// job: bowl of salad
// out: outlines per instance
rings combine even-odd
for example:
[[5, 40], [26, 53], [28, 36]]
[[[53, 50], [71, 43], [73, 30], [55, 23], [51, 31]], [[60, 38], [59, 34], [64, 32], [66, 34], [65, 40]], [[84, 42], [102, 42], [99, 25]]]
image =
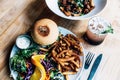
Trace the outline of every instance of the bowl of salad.
[[47, 5], [50, 10], [59, 16], [67, 19], [74, 20], [81, 20], [89, 18], [96, 15], [102, 11], [105, 7], [107, 3], [107, 0], [45, 0]]

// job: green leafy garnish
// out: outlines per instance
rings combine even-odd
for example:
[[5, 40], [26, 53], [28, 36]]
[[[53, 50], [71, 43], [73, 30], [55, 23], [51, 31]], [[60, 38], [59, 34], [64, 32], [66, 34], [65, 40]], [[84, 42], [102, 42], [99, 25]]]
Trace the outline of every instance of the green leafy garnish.
[[107, 28], [106, 30], [102, 32], [102, 34], [109, 33], [113, 33], [113, 29], [112, 26], [108, 26], [108, 30]]
[[75, 1], [78, 5], [79, 7], [83, 8], [84, 6], [83, 2], [80, 0], [75, 0]]
[[35, 50], [37, 49], [25, 49], [23, 51], [22, 49], [19, 53], [19, 55], [20, 55], [25, 58], [30, 58], [28, 57], [32, 56], [33, 52], [37, 51]]
[[63, 73], [61, 73], [57, 70], [52, 70], [50, 73], [50, 80], [65, 80], [65, 77], [61, 74]]
[[26, 67], [26, 62], [23, 57], [19, 57], [19, 55], [16, 55], [10, 59], [11, 68], [15, 71], [22, 73], [26, 73], [27, 68]]
[[26, 62], [28, 59], [29, 58], [33, 55], [33, 52], [37, 51], [38, 47], [37, 49], [36, 45], [34, 45], [30, 48], [26, 49], [21, 49], [16, 52], [16, 53], [10, 60], [11, 69], [20, 73], [26, 73], [27, 71], [27, 64], [26, 66], [27, 63]]
[[18, 73], [17, 80], [24, 80], [24, 77], [19, 74]]

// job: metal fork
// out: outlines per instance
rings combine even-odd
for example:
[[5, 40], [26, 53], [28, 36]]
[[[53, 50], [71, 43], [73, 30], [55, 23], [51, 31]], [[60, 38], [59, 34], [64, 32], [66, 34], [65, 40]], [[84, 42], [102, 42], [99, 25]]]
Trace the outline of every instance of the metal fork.
[[90, 52], [88, 52], [87, 56], [86, 54], [85, 62], [84, 69], [88, 69], [95, 55], [96, 54], [94, 54]]
[[85, 58], [85, 63], [82, 75], [80, 77], [78, 80], [87, 80], [84, 78], [88, 77], [86, 75], [90, 74], [89, 73], [87, 69], [88, 69], [95, 55], [96, 54], [94, 54], [90, 52], [88, 52]]

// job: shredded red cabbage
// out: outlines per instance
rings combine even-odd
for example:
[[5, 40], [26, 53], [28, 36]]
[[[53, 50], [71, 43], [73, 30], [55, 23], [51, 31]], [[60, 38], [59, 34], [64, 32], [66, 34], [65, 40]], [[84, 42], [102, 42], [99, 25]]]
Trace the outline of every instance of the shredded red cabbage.
[[44, 52], [40, 50], [38, 54], [44, 54], [46, 52]]
[[50, 60], [42, 60], [41, 62], [45, 68], [47, 72], [47, 73], [53, 68], [55, 67], [52, 65]]
[[27, 62], [27, 64], [30, 66], [26, 69], [28, 70], [26, 75], [24, 79], [25, 80], [30, 80], [30, 76], [33, 74], [34, 70], [34, 66], [31, 62]]

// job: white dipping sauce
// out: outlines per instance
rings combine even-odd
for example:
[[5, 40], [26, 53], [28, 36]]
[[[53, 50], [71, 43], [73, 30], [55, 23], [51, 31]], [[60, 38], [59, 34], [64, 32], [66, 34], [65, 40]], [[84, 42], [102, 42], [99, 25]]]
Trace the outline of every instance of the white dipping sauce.
[[16, 43], [17, 47], [21, 49], [25, 49], [29, 47], [31, 42], [30, 39], [23, 35], [22, 35], [18, 37], [16, 41]]

